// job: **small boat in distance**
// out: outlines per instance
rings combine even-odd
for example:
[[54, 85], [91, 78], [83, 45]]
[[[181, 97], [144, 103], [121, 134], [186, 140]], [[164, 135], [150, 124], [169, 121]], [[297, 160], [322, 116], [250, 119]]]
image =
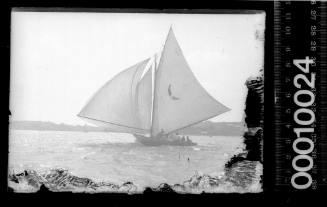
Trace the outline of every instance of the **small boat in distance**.
[[87, 104], [83, 107], [78, 116], [98, 126], [105, 127], [112, 132], [128, 133], [133, 134], [140, 143], [151, 146], [165, 145], [188, 146], [197, 145], [187, 137], [177, 135], [175, 132], [183, 128], [190, 126], [217, 116], [230, 110], [230, 109], [217, 101], [202, 87], [190, 69], [174, 35], [172, 28], [170, 28], [163, 50], [159, 53], [128, 68], [115, 76], [96, 92]]

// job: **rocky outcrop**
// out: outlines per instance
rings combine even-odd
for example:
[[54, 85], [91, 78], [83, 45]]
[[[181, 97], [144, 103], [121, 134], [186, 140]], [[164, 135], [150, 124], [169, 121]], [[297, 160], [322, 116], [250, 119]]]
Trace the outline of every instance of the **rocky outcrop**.
[[75, 176], [71, 174], [66, 170], [62, 169], [54, 169], [41, 173], [39, 173], [33, 170], [25, 170], [24, 172], [16, 174], [9, 174], [9, 186], [19, 191], [24, 191], [35, 192], [40, 190], [45, 191], [47, 190], [52, 191], [77, 191], [88, 192], [92, 191], [97, 192], [124, 192], [129, 193], [137, 191], [137, 187], [131, 182], [126, 182], [120, 185], [115, 184], [108, 182], [95, 182], [88, 178], [83, 178]]
[[245, 84], [248, 88], [248, 92], [246, 100], [245, 116], [245, 121], [248, 128], [258, 127], [262, 126], [263, 122], [263, 113], [264, 93], [263, 76], [261, 75], [257, 77], [252, 77], [248, 78]]
[[[245, 146], [244, 151], [238, 154], [233, 156], [225, 165], [225, 171], [229, 172], [233, 169], [238, 169], [234, 171], [241, 174], [239, 176], [235, 175], [228, 176], [233, 180], [234, 179], [235, 182], [239, 182], [239, 180], [233, 178], [241, 177], [241, 180], [246, 178], [253, 179], [253, 172], [251, 175], [251, 170], [248, 169], [253, 169], [253, 164], [258, 162], [262, 163], [263, 159], [263, 126], [264, 94], [264, 89], [263, 74], [261, 70], [261, 74], [257, 77], [250, 77], [245, 83], [248, 89], [248, 92], [246, 100], [245, 117], [245, 122], [247, 127], [247, 131], [243, 134], [243, 138]], [[245, 174], [243, 173], [247, 171], [246, 176], [241, 176]], [[246, 171], [243, 170], [244, 166], [246, 169]]]
[[196, 173], [189, 179], [180, 184], [169, 185], [165, 183], [161, 184], [155, 188], [148, 188], [143, 192], [148, 193], [148, 192], [181, 193], [193, 193], [197, 194], [201, 193], [234, 192], [242, 193], [251, 192], [261, 192], [260, 176], [262, 172], [262, 166], [259, 162], [246, 160], [246, 161], [234, 163], [233, 167], [227, 168], [225, 170], [221, 175], [217, 176], [213, 176], [206, 174]]
[[264, 91], [263, 75], [257, 76], [259, 77], [250, 78], [246, 81], [246, 85], [248, 88], [248, 95], [246, 100], [245, 119], [246, 124], [248, 129], [243, 136], [244, 138], [244, 143], [246, 147], [247, 153], [247, 159], [253, 161], [262, 161], [263, 157], [263, 130], [264, 96]]
[[[95, 182], [88, 178], [83, 178], [72, 175], [67, 170], [61, 169], [53, 169], [42, 173], [38, 173], [32, 170], [25, 170], [24, 172], [15, 174], [9, 174], [9, 187], [11, 191], [18, 192], [61, 192], [109, 192], [138, 193], [143, 191], [131, 182], [126, 182], [120, 185], [108, 182]], [[142, 192], [147, 193], [155, 192], [166, 193], [193, 193], [197, 194], [205, 192], [206, 193], [229, 192], [260, 192], [259, 185], [259, 176], [262, 169], [262, 164], [255, 162], [246, 161], [236, 163], [230, 168], [226, 168], [224, 173], [218, 176], [213, 176], [206, 174], [196, 173], [189, 179], [179, 184], [170, 185], [166, 183], [162, 183], [156, 187], [148, 187]]]

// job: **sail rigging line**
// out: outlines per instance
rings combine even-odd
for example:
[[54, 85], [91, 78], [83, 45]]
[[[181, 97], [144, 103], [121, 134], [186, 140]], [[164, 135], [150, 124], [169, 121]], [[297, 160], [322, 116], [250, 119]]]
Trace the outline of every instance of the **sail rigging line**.
[[148, 129], [144, 129], [135, 127], [132, 127], [120, 124], [110, 122], [101, 120], [88, 117], [82, 116], [78, 114], [77, 116], [80, 117], [92, 120], [101, 122], [110, 124], [115, 125], [122, 127], [130, 128], [131, 129], [135, 129], [139, 130], [148, 131]]

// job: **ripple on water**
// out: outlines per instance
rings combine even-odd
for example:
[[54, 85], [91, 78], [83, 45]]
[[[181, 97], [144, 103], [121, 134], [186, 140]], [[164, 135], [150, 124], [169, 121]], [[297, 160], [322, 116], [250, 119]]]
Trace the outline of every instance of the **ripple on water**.
[[[127, 180], [144, 185], [150, 186], [154, 186], [161, 182], [176, 183], [182, 182], [190, 176], [196, 171], [201, 171], [204, 173], [222, 172], [227, 156], [234, 153], [237, 147], [242, 144], [242, 139], [233, 137], [189, 137], [200, 144], [193, 147], [171, 146], [149, 147], [136, 142], [130, 137], [125, 139], [122, 135], [116, 136], [112, 134], [100, 133], [92, 133], [66, 132], [60, 133], [54, 132], [40, 133], [20, 131], [18, 134], [12, 133], [10, 150], [10, 165], [22, 169], [27, 167], [30, 169], [34, 167], [51, 168], [57, 167], [62, 168], [68, 168], [75, 173], [95, 179], [100, 178], [106, 180]], [[190, 158], [189, 163], [186, 158]]]

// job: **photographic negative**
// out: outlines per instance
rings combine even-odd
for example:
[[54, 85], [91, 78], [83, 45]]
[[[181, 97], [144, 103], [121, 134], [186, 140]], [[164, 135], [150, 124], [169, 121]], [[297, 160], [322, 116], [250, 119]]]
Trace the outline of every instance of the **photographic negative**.
[[12, 14], [11, 36], [10, 112], [8, 186], [16, 192], [35, 192], [43, 188], [52, 191], [141, 193], [145, 191], [170, 191], [179, 193], [224, 192], [262, 192], [261, 180], [263, 155], [263, 94], [265, 22], [265, 11], [246, 11], [238, 13], [196, 14], [168, 13], [58, 12], [45, 12], [14, 10]]

